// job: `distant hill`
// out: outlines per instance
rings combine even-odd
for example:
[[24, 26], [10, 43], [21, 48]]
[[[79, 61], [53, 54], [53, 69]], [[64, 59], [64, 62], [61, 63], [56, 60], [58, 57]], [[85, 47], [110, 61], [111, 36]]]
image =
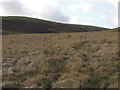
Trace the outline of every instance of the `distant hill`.
[[99, 31], [108, 30], [107, 28], [103, 28], [94, 26], [83, 25], [67, 24], [60, 23], [49, 21], [38, 19], [26, 17], [14, 16], [10, 16], [6, 17], [2, 17], [2, 24], [3, 34], [16, 33], [53, 33], [68, 32], [86, 32]]
[[119, 31], [120, 33], [120, 27], [112, 29], [115, 31]]

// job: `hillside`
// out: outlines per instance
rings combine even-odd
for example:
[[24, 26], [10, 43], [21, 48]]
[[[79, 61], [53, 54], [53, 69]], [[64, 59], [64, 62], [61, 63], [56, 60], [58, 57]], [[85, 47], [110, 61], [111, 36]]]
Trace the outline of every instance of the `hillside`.
[[102, 31], [100, 32], [94, 32], [66, 33], [62, 33], [40, 34], [21, 34], [7, 35], [3, 35], [2, 46], [3, 44], [2, 55], [2, 74], [3, 88], [25, 88], [23, 87], [32, 88], [118, 88], [118, 68], [120, 68], [120, 66], [118, 66], [119, 59], [118, 58], [118, 33], [113, 31]]
[[24, 17], [13, 16], [9, 16], [7, 17], [2, 17], [3, 30], [3, 34], [14, 33], [52, 33], [67, 32], [85, 32], [98, 31], [107, 30], [109, 29], [98, 27], [85, 25], [81, 25], [67, 24], [58, 23], [49, 21], [47, 21], [39, 19]]

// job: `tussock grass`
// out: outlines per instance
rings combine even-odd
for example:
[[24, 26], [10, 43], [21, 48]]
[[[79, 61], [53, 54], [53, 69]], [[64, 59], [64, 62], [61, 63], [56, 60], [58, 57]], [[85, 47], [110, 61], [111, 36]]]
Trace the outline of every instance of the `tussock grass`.
[[117, 32], [107, 31], [102, 31], [100, 32], [89, 32], [73, 33], [41, 34], [27, 34], [7, 35], [3, 36], [3, 60], [2, 58], [3, 66], [3, 87], [25, 87], [38, 88], [36, 87], [43, 88], [107, 88], [111, 87], [113, 88], [117, 88], [118, 83], [118, 60], [119, 62], [118, 56], [118, 52], [117, 42], [118, 44], [117, 36]]

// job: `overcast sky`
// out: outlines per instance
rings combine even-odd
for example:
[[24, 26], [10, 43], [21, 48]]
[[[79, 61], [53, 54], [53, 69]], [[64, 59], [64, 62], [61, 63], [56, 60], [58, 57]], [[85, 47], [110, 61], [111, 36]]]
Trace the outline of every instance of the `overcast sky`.
[[54, 21], [59, 22], [75, 24], [91, 25], [104, 27], [113, 28], [117, 27], [118, 25], [118, 1], [120, 0], [0, 0], [0, 15], [3, 16], [27, 16], [42, 19]]

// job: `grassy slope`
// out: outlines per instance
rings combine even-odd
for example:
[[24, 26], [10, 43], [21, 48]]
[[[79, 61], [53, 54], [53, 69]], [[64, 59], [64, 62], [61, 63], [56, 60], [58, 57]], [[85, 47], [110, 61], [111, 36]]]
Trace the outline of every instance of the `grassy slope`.
[[48, 21], [38, 19], [25, 17], [10, 16], [8, 17], [2, 17], [3, 29], [4, 30], [11, 32], [15, 32], [30, 33], [50, 33], [65, 32], [82, 32], [93, 31], [97, 31], [108, 30], [105, 28], [98, 27], [92, 26], [82, 25], [66, 24], [59, 23]]
[[0, 34], [4, 35], [9, 34], [20, 34], [20, 32], [10, 31], [4, 30], [0, 30]]
[[99, 32], [91, 32], [71, 33], [67, 33], [45, 34], [31, 34], [9, 35], [4, 35], [3, 38], [3, 55], [2, 59], [3, 65], [2, 71], [3, 69], [3, 87], [27, 87], [36, 88], [34, 87], [47, 88], [51, 87], [54, 88], [81, 88], [79, 87], [86, 88], [88, 87], [93, 88], [117, 88], [118, 86], [118, 64], [117, 49], [118, 51], [117, 42], [118, 44], [117, 37], [117, 32], [109, 31], [103, 31]]

